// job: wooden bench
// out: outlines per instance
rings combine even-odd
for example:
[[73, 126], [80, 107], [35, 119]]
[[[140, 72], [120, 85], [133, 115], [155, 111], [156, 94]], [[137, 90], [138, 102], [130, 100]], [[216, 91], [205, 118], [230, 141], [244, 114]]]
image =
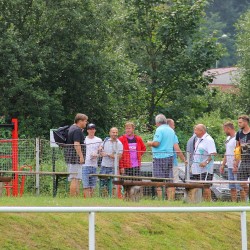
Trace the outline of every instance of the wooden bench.
[[[37, 171], [7, 171], [1, 170], [0, 173], [9, 173], [13, 174], [16, 173], [21, 176], [38, 175], [48, 175], [53, 177], [53, 197], [56, 197], [58, 188], [59, 182], [63, 180], [67, 180], [68, 176], [71, 174], [76, 174], [78, 173], [60, 172], [55, 172]], [[8, 179], [6, 180], [10, 179], [9, 181], [13, 178], [9, 177], [2, 177], [3, 178]], [[3, 181], [6, 182], [8, 181]], [[1, 179], [1, 176], [0, 177]]]
[[[108, 185], [108, 196], [111, 198], [113, 195], [113, 181], [117, 179], [121, 180], [122, 179], [130, 179], [138, 180], [138, 179], [142, 180], [146, 180], [150, 181], [151, 180], [166, 181], [173, 180], [173, 178], [159, 178], [153, 177], [135, 176], [126, 176], [122, 175], [106, 174], [91, 174], [88, 176], [96, 176], [99, 180], [103, 179], [107, 179]], [[101, 180], [99, 183], [99, 196], [103, 196], [100, 194], [102, 193]]]
[[4, 183], [9, 182], [13, 179], [11, 177], [1, 176], [0, 177], [0, 198], [2, 196], [2, 192], [4, 187]]
[[205, 188], [209, 188], [211, 184], [199, 183], [186, 183], [166, 182], [145, 181], [129, 180], [119, 180], [117, 181], [113, 181], [114, 186], [115, 185], [123, 185], [121, 186], [127, 187], [129, 193], [130, 192], [132, 187], [136, 186], [140, 186], [149, 187], [149, 186], [154, 187], [162, 187], [162, 198], [165, 199], [165, 195], [166, 195], [165, 189], [169, 187], [181, 187], [185, 188], [185, 199], [187, 202], [196, 203], [201, 201], [201, 193], [200, 191]]
[[10, 182], [12, 178], [10, 177], [0, 176], [0, 182]]

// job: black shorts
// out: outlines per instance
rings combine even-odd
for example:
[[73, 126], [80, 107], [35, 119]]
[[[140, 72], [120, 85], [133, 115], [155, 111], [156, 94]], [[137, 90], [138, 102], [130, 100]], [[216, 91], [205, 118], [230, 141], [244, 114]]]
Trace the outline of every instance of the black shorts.
[[124, 168], [124, 174], [128, 176], [140, 176], [141, 175], [140, 171], [140, 167], [134, 167], [130, 168]]
[[242, 161], [238, 169], [237, 176], [237, 180], [242, 181], [247, 181], [250, 176], [250, 162], [248, 161]]
[[[191, 178], [193, 180], [202, 180], [202, 181], [206, 179], [208, 181], [212, 181], [213, 177], [213, 174], [209, 173], [203, 173], [199, 174], [193, 174]], [[206, 177], [207, 175], [207, 179]]]

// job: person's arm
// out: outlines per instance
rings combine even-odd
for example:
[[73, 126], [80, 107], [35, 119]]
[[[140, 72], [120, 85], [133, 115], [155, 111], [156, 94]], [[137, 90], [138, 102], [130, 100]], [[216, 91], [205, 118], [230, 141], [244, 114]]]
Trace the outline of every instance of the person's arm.
[[83, 164], [84, 163], [84, 159], [83, 154], [81, 149], [81, 145], [80, 142], [76, 141], [74, 141], [74, 147], [78, 156], [80, 157], [80, 164]]
[[[238, 171], [238, 169], [240, 161], [239, 159], [234, 159], [233, 169], [233, 173], [237, 173]], [[236, 141], [236, 148], [240, 146], [240, 142], [238, 141]]]
[[205, 162], [202, 162], [198, 165], [201, 167], [205, 167], [209, 164], [212, 159], [213, 161], [214, 156], [218, 153], [215, 152], [210, 154]]
[[208, 153], [208, 157], [205, 161], [200, 163], [199, 166], [202, 167], [206, 167], [210, 162], [211, 161], [213, 160], [215, 155], [217, 154], [216, 149], [215, 143], [213, 139], [211, 138], [212, 139], [208, 139], [203, 143], [205, 143], [204, 147], [205, 145], [206, 150]]
[[187, 163], [186, 159], [180, 148], [178, 143], [175, 143], [174, 145], [174, 149], [177, 154], [182, 161], [185, 162], [186, 165]]
[[224, 173], [224, 169], [226, 164], [226, 155], [224, 155], [222, 163], [220, 167], [220, 173]]
[[148, 146], [153, 147], [157, 147], [161, 144], [159, 142], [155, 141], [148, 141], [147, 144]]
[[148, 141], [147, 144], [148, 146], [153, 147], [158, 147], [160, 144], [163, 138], [162, 135], [163, 137], [161, 130], [160, 132], [159, 128], [157, 128], [154, 136], [153, 141]]

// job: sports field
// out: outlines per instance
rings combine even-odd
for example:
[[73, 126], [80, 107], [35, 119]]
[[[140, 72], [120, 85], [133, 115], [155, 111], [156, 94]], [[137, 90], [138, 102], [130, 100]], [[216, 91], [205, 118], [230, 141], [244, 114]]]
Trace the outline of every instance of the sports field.
[[[240, 213], [187, 213], [179, 214], [175, 213], [167, 214], [147, 214], [141, 213], [137, 214], [119, 213], [96, 213], [96, 249], [187, 249], [241, 249], [240, 217]], [[1, 232], [0, 243], [0, 249], [88, 249], [88, 215], [76, 213], [64, 214], [57, 214], [53, 213], [45, 214], [6, 214], [1, 214], [0, 221], [0, 228]], [[0, 198], [1, 206], [158, 206], [191, 206], [180, 201], [170, 202], [162, 201], [142, 200], [138, 203], [127, 202], [116, 199], [104, 199], [96, 198], [92, 199], [74, 198], [25, 197], [20, 198], [8, 197]], [[224, 202], [208, 203], [203, 202], [198, 206], [243, 206], [247, 203], [228, 203]], [[248, 215], [248, 224], [250, 220], [250, 215]], [[248, 236], [250, 231], [248, 226]]]

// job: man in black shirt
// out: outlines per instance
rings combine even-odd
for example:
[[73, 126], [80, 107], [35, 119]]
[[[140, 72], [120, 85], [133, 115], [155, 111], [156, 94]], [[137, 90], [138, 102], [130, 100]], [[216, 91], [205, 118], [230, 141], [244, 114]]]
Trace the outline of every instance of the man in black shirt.
[[68, 180], [71, 182], [70, 187], [70, 196], [75, 196], [79, 195], [80, 187], [80, 182], [82, 178], [82, 168], [84, 161], [84, 142], [85, 138], [83, 132], [83, 130], [86, 126], [88, 118], [85, 114], [78, 113], [75, 117], [74, 124], [70, 127], [68, 132], [68, 136], [65, 149], [65, 160], [67, 164], [69, 173], [73, 173], [75, 174], [70, 174]]
[[[249, 120], [249, 116], [245, 115], [243, 115], [238, 117], [238, 125], [240, 129], [241, 130], [237, 132], [236, 137], [236, 147], [240, 146], [241, 152], [241, 160], [239, 160], [235, 159], [234, 168], [234, 172], [237, 173], [237, 179], [241, 181], [247, 181], [250, 176], [250, 133]], [[248, 188], [247, 184], [241, 184], [243, 190], [241, 192], [241, 199], [242, 199], [246, 200], [248, 192]]]

